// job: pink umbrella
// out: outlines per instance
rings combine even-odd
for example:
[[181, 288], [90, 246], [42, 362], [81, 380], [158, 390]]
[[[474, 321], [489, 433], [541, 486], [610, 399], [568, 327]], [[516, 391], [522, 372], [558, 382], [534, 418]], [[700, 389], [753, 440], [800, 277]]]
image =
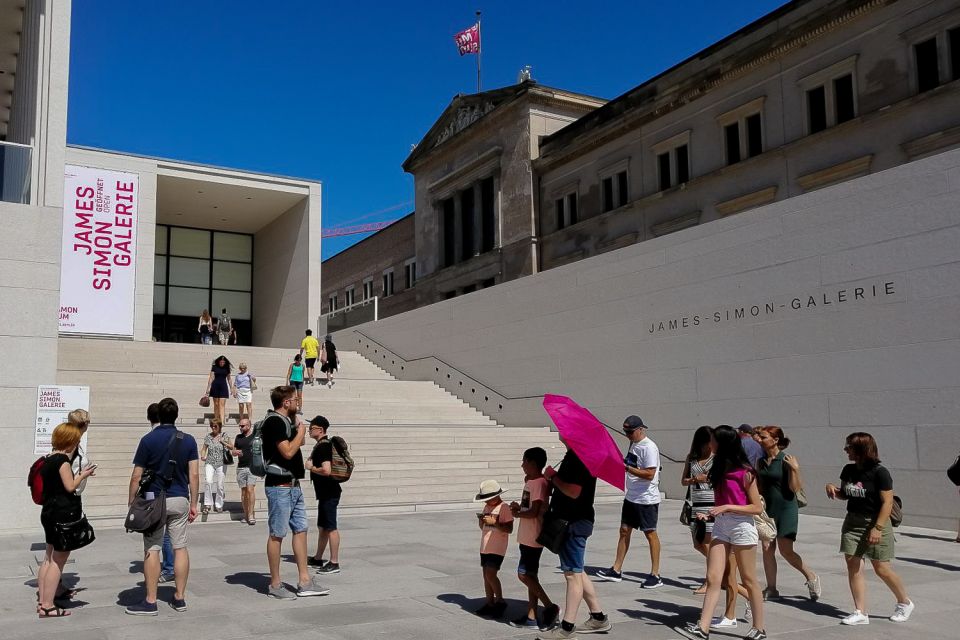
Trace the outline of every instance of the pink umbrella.
[[591, 413], [566, 396], [548, 394], [544, 396], [543, 406], [553, 421], [564, 440], [594, 476], [623, 491], [625, 487], [625, 473], [624, 456], [604, 425]]

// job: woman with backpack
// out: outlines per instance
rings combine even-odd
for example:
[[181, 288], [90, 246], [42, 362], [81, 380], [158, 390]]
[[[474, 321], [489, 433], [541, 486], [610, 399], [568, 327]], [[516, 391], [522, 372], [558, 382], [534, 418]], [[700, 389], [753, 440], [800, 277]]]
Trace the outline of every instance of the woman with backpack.
[[840, 474], [840, 486], [828, 483], [825, 488], [828, 498], [847, 500], [847, 514], [842, 524], [840, 552], [845, 556], [849, 583], [854, 602], [855, 611], [841, 620], [841, 624], [850, 625], [870, 624], [867, 613], [866, 586], [863, 570], [863, 559], [869, 558], [876, 574], [896, 597], [895, 611], [889, 619], [894, 622], [907, 622], [914, 608], [901, 579], [891, 568], [890, 563], [894, 556], [894, 537], [890, 518], [894, 505], [893, 481], [890, 472], [880, 463], [877, 443], [871, 434], [856, 431], [847, 437], [844, 450], [851, 463], [844, 466]]
[[39, 471], [39, 478], [42, 483], [42, 508], [40, 518], [45, 537], [45, 557], [38, 571], [38, 604], [37, 613], [40, 618], [68, 617], [71, 613], [57, 604], [56, 600], [69, 599], [73, 594], [69, 592], [58, 591], [64, 566], [72, 551], [89, 543], [93, 538], [92, 530], [83, 515], [81, 499], [75, 492], [80, 483], [93, 475], [97, 465], [88, 465], [74, 476], [70, 461], [82, 437], [82, 432], [77, 426], [65, 422], [54, 429], [51, 442], [52, 452], [44, 459]]
[[780, 427], [770, 425], [756, 429], [764, 455], [757, 461], [757, 471], [760, 489], [765, 501], [767, 514], [775, 521], [777, 531], [776, 539], [763, 545], [763, 564], [767, 585], [763, 592], [765, 600], [780, 599], [780, 594], [777, 588], [777, 550], [790, 565], [804, 576], [810, 600], [817, 601], [821, 595], [820, 578], [804, 563], [803, 559], [794, 549], [799, 526], [799, 507], [798, 496], [802, 490], [799, 462], [796, 457], [784, 453], [790, 442]]

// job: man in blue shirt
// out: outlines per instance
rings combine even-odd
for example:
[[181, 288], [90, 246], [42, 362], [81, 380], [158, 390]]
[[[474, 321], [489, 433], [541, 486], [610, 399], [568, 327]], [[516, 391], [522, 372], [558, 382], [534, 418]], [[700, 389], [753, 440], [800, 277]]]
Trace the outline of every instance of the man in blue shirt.
[[[189, 569], [189, 559], [186, 543], [186, 528], [188, 523], [194, 521], [197, 515], [199, 495], [199, 459], [197, 443], [194, 437], [179, 431], [175, 425], [179, 412], [177, 402], [171, 398], [165, 398], [158, 403], [160, 424], [141, 439], [133, 460], [134, 467], [129, 488], [129, 504], [134, 501], [144, 471], [154, 471], [154, 481], [145, 489], [149, 494], [166, 490], [166, 523], [149, 534], [144, 534], [144, 571], [145, 599], [139, 603], [126, 608], [127, 614], [157, 616], [157, 586], [161, 568], [160, 554], [164, 533], [169, 534], [174, 552], [175, 593], [171, 606], [178, 611], [187, 610], [184, 595]], [[169, 473], [169, 484], [164, 478]]]
[[756, 468], [759, 460], [765, 456], [764, 452], [760, 444], [754, 438], [754, 428], [748, 424], [741, 424], [738, 429], [739, 434], [743, 448], [751, 465]]

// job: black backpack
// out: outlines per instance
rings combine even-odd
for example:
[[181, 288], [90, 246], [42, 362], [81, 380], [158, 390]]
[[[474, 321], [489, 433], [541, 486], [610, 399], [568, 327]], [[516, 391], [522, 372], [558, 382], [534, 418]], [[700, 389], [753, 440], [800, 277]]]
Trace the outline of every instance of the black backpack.
[[954, 462], [947, 470], [947, 475], [951, 482], [955, 485], [960, 486], [960, 454]]

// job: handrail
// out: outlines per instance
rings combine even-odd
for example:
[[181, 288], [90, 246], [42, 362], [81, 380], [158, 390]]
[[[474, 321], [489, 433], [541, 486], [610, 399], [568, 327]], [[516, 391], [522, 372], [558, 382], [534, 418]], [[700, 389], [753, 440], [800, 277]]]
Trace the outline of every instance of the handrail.
[[0, 145], [13, 146], [32, 149], [34, 147], [30, 144], [27, 144], [8, 141], [0, 140]]
[[[438, 357], [434, 355], [430, 356], [426, 356], [410, 359], [399, 354], [363, 332], [357, 329], [348, 329], [377, 345], [382, 349], [389, 352], [407, 363], [419, 362], [426, 360], [434, 360], [455, 371], [460, 375], [472, 381], [478, 385], [491, 390], [506, 400], [519, 400], [542, 399], [544, 394], [528, 396], [509, 396], [482, 382], [476, 379]], [[598, 420], [607, 430], [616, 435], [624, 438], [628, 437], [622, 431]], [[686, 461], [676, 459], [671, 456], [666, 454], [661, 451], [660, 455], [670, 461], [676, 463], [683, 463]]]

